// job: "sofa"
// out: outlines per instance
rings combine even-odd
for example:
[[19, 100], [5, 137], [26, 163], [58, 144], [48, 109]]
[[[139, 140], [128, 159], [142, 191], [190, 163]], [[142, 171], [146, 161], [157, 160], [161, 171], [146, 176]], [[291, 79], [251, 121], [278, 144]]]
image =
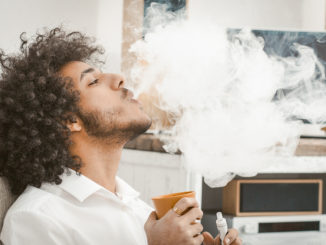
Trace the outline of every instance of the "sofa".
[[[7, 181], [4, 177], [0, 177], [0, 231], [1, 231], [3, 224], [4, 218], [7, 211], [16, 198], [10, 191], [9, 186]], [[0, 240], [0, 244], [2, 244], [1, 242]]]

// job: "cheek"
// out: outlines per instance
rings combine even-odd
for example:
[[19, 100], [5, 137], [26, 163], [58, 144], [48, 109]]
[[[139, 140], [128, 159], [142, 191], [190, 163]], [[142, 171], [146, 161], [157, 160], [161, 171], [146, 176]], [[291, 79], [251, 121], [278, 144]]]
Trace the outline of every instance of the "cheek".
[[116, 109], [122, 107], [123, 103], [123, 101], [121, 101], [120, 96], [116, 93], [105, 91], [102, 89], [92, 89], [91, 91], [87, 91], [87, 94], [86, 92], [81, 95], [81, 103], [83, 107], [83, 108], [93, 110], [95, 109], [100, 110], [109, 110], [111, 111], [116, 108]]

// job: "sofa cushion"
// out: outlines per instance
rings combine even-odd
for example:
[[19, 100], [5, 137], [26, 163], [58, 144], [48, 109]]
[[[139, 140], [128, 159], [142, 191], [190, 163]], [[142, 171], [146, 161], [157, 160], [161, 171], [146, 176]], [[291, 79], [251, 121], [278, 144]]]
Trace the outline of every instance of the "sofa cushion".
[[16, 198], [10, 191], [10, 189], [7, 181], [4, 177], [0, 177], [0, 231], [1, 231], [3, 223], [4, 218], [7, 211]]

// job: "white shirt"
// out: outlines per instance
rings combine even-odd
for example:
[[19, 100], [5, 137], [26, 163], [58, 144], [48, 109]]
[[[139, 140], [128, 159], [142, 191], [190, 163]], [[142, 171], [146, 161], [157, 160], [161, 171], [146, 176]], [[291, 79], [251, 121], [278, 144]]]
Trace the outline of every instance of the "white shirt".
[[120, 245], [143, 245], [147, 244], [146, 235], [144, 229], [144, 225], [152, 209], [152, 208], [139, 199], [139, 193], [118, 177], [116, 179], [116, 195], [96, 183], [83, 175], [77, 176], [75, 171], [71, 170], [71, 176], [65, 173], [61, 176], [63, 181], [60, 185], [45, 183], [39, 188], [28, 186], [25, 190], [7, 212], [0, 238], [5, 245], [78, 245]]

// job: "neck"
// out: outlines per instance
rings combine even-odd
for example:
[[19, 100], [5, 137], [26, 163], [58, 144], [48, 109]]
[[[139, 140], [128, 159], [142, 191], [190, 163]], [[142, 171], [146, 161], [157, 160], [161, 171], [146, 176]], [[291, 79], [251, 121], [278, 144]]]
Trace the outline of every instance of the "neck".
[[80, 170], [80, 173], [112, 192], [115, 193], [116, 187], [115, 179], [122, 152], [123, 144], [120, 144], [104, 142], [88, 138], [80, 138], [71, 140], [74, 142], [70, 149], [70, 153], [73, 155], [76, 155], [80, 157], [82, 161], [82, 166]]

